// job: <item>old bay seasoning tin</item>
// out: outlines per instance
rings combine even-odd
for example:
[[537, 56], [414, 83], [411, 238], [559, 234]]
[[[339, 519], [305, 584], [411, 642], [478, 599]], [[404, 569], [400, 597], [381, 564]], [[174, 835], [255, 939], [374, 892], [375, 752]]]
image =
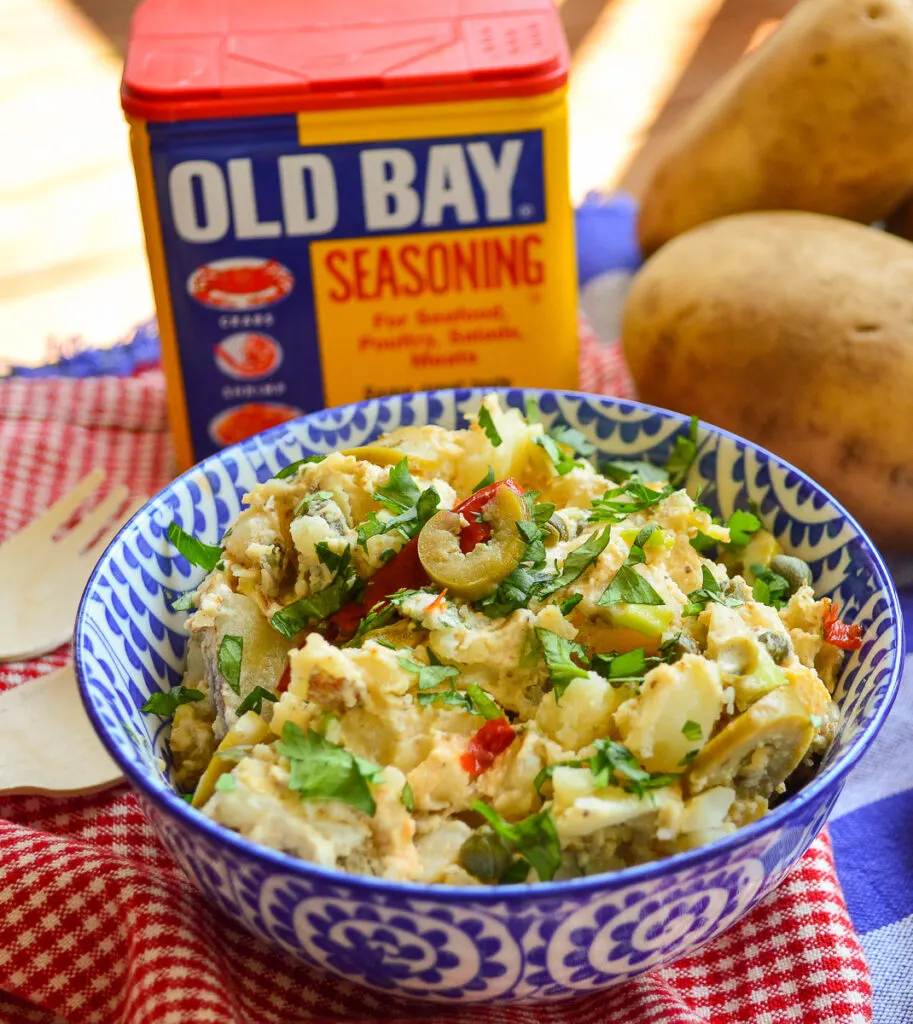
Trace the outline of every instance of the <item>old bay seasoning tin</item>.
[[378, 395], [446, 386], [507, 385], [574, 387], [577, 381], [575, 265], [567, 164], [566, 43], [552, 0], [147, 0], [134, 15], [121, 98], [127, 115], [162, 341], [172, 426], [182, 468], [227, 444], [304, 412]]

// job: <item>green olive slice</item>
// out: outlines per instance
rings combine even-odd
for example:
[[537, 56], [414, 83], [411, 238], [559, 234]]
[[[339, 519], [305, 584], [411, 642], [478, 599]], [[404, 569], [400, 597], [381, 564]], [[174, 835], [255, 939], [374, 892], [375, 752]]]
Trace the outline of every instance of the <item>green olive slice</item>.
[[527, 542], [517, 528], [517, 523], [526, 518], [526, 506], [522, 498], [507, 486], [501, 486], [482, 511], [482, 519], [492, 527], [491, 539], [477, 544], [469, 553], [464, 554], [460, 547], [460, 535], [465, 523], [458, 512], [447, 510], [436, 513], [425, 525], [419, 535], [418, 554], [423, 567], [433, 581], [453, 595], [470, 600], [477, 600], [493, 592], [501, 581], [518, 566], [525, 551]]
[[733, 720], [699, 752], [690, 765], [687, 774], [688, 790], [693, 794], [718, 786], [731, 786], [741, 797], [768, 796], [795, 770], [806, 754], [815, 735], [808, 710], [792, 684], [772, 690]]

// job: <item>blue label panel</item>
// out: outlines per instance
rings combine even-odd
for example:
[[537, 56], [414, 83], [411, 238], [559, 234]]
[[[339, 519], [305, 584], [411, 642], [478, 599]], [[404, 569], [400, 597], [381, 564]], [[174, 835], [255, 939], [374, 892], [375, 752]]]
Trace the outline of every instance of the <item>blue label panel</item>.
[[304, 147], [299, 144], [297, 119], [290, 115], [281, 117], [149, 125], [154, 177], [195, 456], [201, 458], [232, 440], [230, 419], [249, 403], [289, 406], [306, 413], [323, 407], [324, 399], [311, 275], [310, 242], [331, 238], [385, 237], [545, 222], [546, 214], [541, 131]]

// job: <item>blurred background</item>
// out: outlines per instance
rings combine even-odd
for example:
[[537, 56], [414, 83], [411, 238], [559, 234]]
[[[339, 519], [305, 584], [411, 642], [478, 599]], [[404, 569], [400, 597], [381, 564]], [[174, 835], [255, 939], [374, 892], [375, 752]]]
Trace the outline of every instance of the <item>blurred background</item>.
[[[78, 345], [105, 346], [119, 340], [154, 311], [125, 128], [117, 93], [133, 0], [0, 0], [0, 131], [4, 140], [0, 165], [0, 363], [38, 364]], [[572, 52], [570, 99], [572, 199], [578, 203], [592, 190], [638, 193], [668, 133], [698, 96], [765, 38], [796, 3], [791, 0], [558, 0]]]

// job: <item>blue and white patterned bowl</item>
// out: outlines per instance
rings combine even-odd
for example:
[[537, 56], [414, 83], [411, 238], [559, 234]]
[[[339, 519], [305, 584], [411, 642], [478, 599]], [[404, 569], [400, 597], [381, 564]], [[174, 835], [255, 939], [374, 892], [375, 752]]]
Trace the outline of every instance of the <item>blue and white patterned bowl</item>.
[[[763, 819], [704, 848], [622, 871], [565, 882], [486, 888], [445, 887], [389, 882], [323, 869], [251, 843], [192, 810], [172, 789], [166, 725], [138, 709], [156, 691], [180, 681], [185, 649], [184, 613], [172, 611], [165, 594], [194, 587], [203, 575], [172, 550], [164, 532], [172, 519], [204, 541], [216, 542], [240, 511], [242, 494], [296, 458], [364, 443], [401, 424], [465, 425], [464, 414], [477, 408], [482, 391], [462, 390], [389, 397], [305, 416], [215, 455], [183, 475], [149, 502], [118, 534], [91, 577], [79, 611], [75, 644], [77, 670], [84, 703], [104, 745], [138, 792], [154, 828], [184, 870], [215, 903], [257, 936], [317, 966], [378, 989], [442, 1002], [553, 999], [610, 987], [693, 950], [735, 923], [781, 880], [823, 827], [850, 770], [874, 739], [896, 695], [904, 655], [898, 598], [880, 556], [853, 518], [808, 478], [766, 451], [721, 430], [701, 425], [700, 450], [688, 486], [703, 486], [703, 500], [724, 516], [753, 500], [784, 547], [810, 562], [818, 594], [834, 597], [848, 620], [864, 625], [865, 643], [847, 662], [836, 694], [843, 712], [839, 736], [814, 780]], [[502, 393], [508, 405], [523, 409], [525, 397], [535, 398], [545, 424], [561, 421], [582, 430], [602, 455], [663, 461], [687, 422], [676, 414], [635, 403], [572, 393], [511, 390]]]

